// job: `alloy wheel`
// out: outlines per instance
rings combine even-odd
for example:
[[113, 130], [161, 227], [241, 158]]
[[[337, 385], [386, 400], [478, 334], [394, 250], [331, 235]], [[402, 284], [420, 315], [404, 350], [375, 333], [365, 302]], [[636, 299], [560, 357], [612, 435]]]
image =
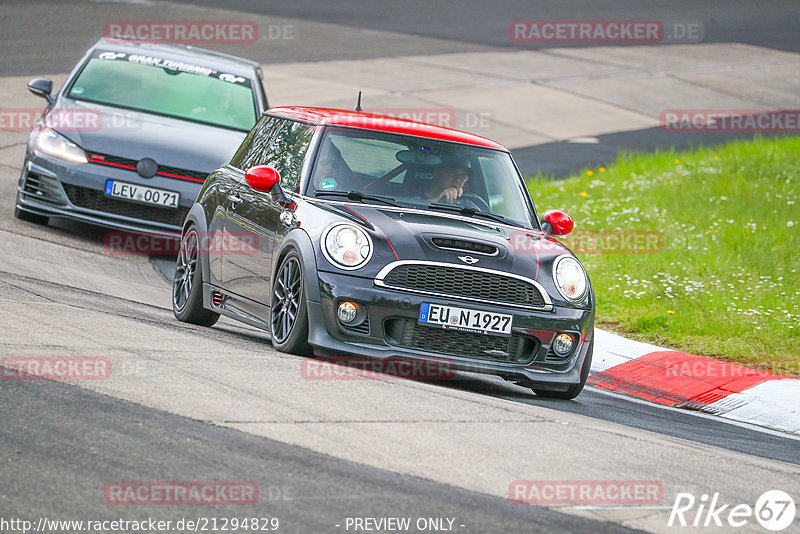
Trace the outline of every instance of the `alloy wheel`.
[[271, 320], [272, 334], [278, 343], [284, 342], [289, 336], [296, 321], [301, 297], [301, 285], [302, 277], [299, 261], [291, 256], [282, 266], [281, 270], [276, 279], [273, 290], [273, 303], [271, 309]]
[[183, 236], [178, 257], [173, 284], [173, 302], [177, 310], [182, 310], [186, 305], [191, 293], [198, 259], [198, 238], [196, 230], [192, 229]]

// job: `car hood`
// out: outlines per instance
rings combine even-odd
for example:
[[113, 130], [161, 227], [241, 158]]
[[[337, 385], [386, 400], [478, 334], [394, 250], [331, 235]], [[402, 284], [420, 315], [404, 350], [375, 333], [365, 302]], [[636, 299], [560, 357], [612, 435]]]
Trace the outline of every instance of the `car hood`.
[[[475, 218], [464, 217], [452, 214], [412, 210], [401, 210], [369, 206], [362, 204], [337, 204], [328, 207], [372, 230], [376, 253], [372, 265], [364, 268], [364, 275], [372, 276], [387, 263], [400, 260], [415, 260], [451, 263], [504, 271], [537, 279], [545, 269], [549, 272], [550, 266], [555, 258], [564, 254], [572, 254], [564, 245], [540, 231], [513, 227]], [[472, 243], [495, 248], [497, 253], [469, 250]], [[439, 239], [449, 239], [457, 242], [443, 243]]]
[[[53, 116], [51, 123], [55, 129], [88, 152], [94, 152], [136, 160], [146, 157], [152, 158], [160, 165], [204, 172], [209, 172], [229, 161], [247, 133], [173, 118], [62, 98], [49, 114]], [[71, 121], [62, 118], [73, 117]]]

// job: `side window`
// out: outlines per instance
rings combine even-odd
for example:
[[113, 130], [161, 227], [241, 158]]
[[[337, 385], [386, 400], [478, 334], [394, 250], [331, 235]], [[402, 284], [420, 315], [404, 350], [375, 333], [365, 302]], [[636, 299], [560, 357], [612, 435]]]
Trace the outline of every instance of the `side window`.
[[274, 137], [268, 148], [261, 153], [256, 164], [263, 165], [270, 165], [278, 171], [281, 177], [281, 187], [287, 191], [297, 191], [303, 162], [315, 130], [313, 126], [285, 119], [283, 126]]
[[234, 167], [245, 171], [257, 164], [269, 146], [275, 135], [287, 121], [278, 117], [263, 116], [248, 134], [231, 160], [230, 164]]

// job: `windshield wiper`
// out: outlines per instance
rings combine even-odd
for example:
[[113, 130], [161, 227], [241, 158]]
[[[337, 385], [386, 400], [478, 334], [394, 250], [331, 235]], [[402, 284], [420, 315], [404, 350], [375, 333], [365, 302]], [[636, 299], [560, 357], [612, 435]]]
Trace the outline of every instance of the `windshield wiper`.
[[516, 222], [507, 219], [500, 215], [489, 212], [484, 212], [474, 208], [447, 204], [439, 203], [432, 203], [428, 205], [428, 209], [437, 209], [454, 212], [463, 215], [472, 217], [473, 216], [483, 217], [501, 223], [519, 227], [524, 227], [524, 226]]
[[398, 206], [396, 199], [388, 197], [375, 195], [366, 194], [356, 191], [351, 191], [347, 192], [343, 191], [327, 190], [320, 190], [318, 189], [314, 191], [316, 197], [323, 196], [332, 196], [345, 197], [350, 200], [360, 202], [362, 202], [366, 200], [371, 201], [381, 202], [387, 205]]

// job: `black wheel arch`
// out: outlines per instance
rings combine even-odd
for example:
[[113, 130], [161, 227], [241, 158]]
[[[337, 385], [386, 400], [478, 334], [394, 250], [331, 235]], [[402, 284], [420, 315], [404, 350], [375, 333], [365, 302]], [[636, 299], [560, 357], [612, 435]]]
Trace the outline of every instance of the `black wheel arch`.
[[[207, 232], [208, 228], [205, 212], [201, 204], [195, 203], [190, 210], [185, 219], [182, 228], [182, 236], [186, 231], [190, 225], [194, 225], [199, 232]], [[204, 283], [209, 283], [210, 263], [208, 253], [204, 254], [200, 254], [202, 281]]]
[[317, 303], [320, 302], [320, 295], [316, 264], [316, 253], [311, 238], [306, 231], [300, 228], [295, 228], [288, 233], [278, 245], [273, 253], [272, 271], [271, 275], [270, 286], [275, 278], [278, 269], [283, 259], [289, 251], [293, 249], [298, 252], [303, 269], [305, 294], [306, 300]]

